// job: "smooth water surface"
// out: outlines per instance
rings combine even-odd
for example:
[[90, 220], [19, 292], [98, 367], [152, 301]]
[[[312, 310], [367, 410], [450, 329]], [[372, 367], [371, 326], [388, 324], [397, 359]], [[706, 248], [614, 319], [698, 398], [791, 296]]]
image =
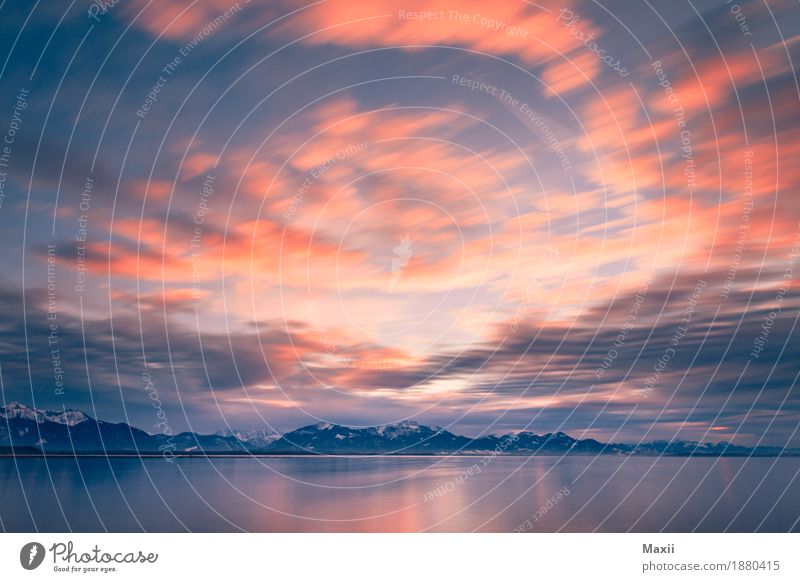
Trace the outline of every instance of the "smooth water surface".
[[573, 457], [378, 457], [302, 457], [182, 459], [169, 463], [160, 458], [0, 459], [0, 526], [7, 531], [260, 531], [264, 532], [417, 531], [615, 531], [798, 531], [800, 514], [800, 458], [637, 458]]

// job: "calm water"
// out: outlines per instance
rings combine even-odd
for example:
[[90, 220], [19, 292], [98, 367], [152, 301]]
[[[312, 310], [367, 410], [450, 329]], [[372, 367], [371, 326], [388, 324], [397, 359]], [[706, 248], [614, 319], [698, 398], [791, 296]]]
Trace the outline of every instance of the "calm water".
[[183, 459], [171, 464], [159, 459], [49, 459], [0, 459], [0, 526], [7, 531], [346, 531], [546, 531], [800, 531], [800, 459], [735, 459], [541, 457], [455, 458], [339, 458], [243, 458]]

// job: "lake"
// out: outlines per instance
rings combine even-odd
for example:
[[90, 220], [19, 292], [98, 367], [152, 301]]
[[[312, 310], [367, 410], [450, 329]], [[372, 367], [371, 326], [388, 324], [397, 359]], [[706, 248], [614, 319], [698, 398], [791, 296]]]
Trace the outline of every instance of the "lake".
[[554, 457], [236, 457], [180, 459], [170, 464], [162, 459], [114, 458], [6, 458], [0, 459], [0, 528], [15, 532], [138, 532], [216, 532], [239, 531], [276, 532], [413, 532], [424, 531], [639, 532], [800, 531], [800, 458], [724, 458], [586, 457]]

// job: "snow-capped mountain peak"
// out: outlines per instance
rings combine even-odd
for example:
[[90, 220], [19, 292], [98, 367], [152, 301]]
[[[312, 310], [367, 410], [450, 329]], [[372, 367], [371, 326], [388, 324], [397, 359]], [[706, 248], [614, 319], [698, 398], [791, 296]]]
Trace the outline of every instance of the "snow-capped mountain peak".
[[435, 433], [444, 431], [441, 427], [420, 425], [417, 421], [404, 420], [395, 423], [382, 425], [375, 427], [375, 432], [379, 435], [390, 439], [394, 439], [403, 436], [425, 433]]
[[264, 447], [281, 438], [281, 433], [271, 429], [228, 429], [218, 431], [214, 434], [224, 437], [234, 437], [239, 441], [257, 448]]
[[4, 407], [0, 407], [0, 417], [8, 419], [19, 418], [31, 420], [39, 424], [47, 421], [66, 425], [72, 427], [91, 418], [83, 412], [70, 409], [62, 411], [40, 410], [26, 406], [18, 402], [13, 402]]

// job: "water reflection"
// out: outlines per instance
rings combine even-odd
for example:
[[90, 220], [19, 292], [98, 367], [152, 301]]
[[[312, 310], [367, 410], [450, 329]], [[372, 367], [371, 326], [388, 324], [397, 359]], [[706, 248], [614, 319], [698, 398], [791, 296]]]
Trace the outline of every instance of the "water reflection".
[[0, 459], [0, 522], [6, 531], [260, 531], [325, 532], [348, 531], [609, 531], [797, 531], [800, 514], [800, 459], [725, 459], [541, 457], [497, 457], [488, 462], [472, 457], [440, 458], [386, 458], [336, 457], [328, 458], [239, 458], [183, 459], [171, 464], [159, 459]]

